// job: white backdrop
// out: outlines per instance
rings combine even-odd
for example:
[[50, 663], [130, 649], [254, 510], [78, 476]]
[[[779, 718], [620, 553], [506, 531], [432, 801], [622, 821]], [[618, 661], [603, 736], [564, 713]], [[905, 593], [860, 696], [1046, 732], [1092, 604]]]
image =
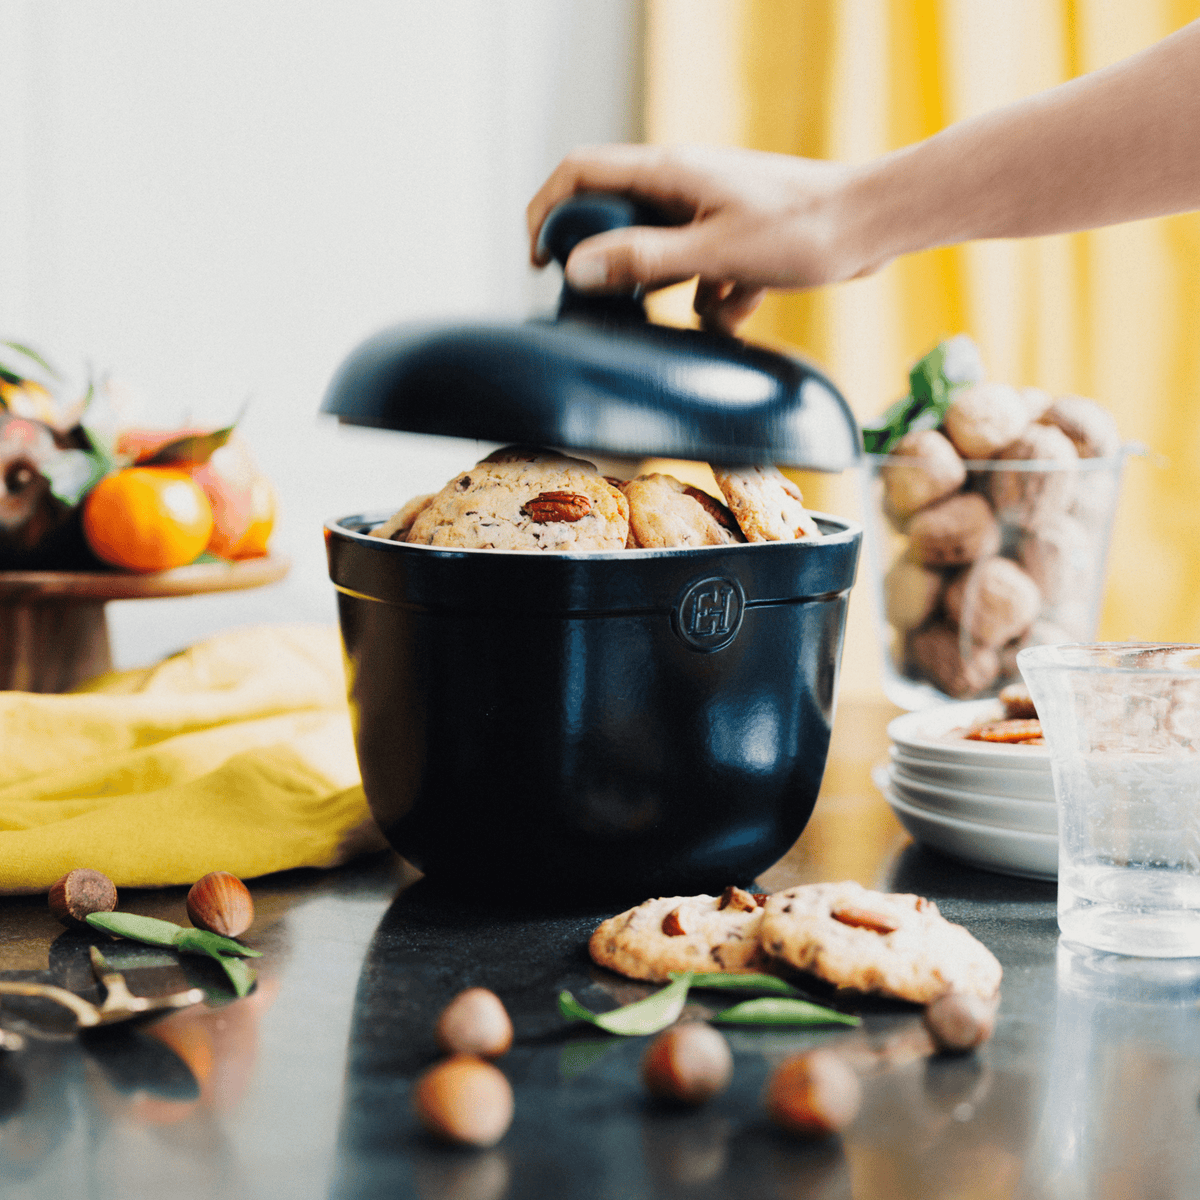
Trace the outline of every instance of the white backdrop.
[[20, 337], [67, 365], [84, 361], [109, 369], [139, 397], [143, 423], [226, 422], [250, 399], [242, 430], [280, 495], [281, 513], [273, 546], [294, 561], [288, 581], [262, 591], [203, 598], [113, 603], [107, 609], [118, 666], [149, 661], [220, 628], [245, 622], [336, 619], [320, 530], [325, 520], [358, 511], [395, 508], [412, 494], [433, 489], [471, 460], [469, 447], [397, 434], [347, 429], [316, 415], [323, 389], [343, 355], [368, 333], [401, 319], [484, 315], [520, 317], [551, 307], [558, 281], [528, 269], [522, 213], [528, 197], [562, 153], [578, 142], [638, 137], [641, 34], [640, 0], [437, 0], [0, 0], [0, 336]]

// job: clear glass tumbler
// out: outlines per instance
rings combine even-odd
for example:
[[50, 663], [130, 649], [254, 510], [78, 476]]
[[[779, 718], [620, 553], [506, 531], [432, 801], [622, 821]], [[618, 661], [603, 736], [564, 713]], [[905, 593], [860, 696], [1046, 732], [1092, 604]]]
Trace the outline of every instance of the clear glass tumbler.
[[[866, 582], [872, 591], [884, 662], [884, 690], [893, 703], [908, 709], [995, 695], [1018, 678], [1016, 652], [1028, 645], [1089, 641], [1094, 639], [1102, 600], [1109, 545], [1126, 452], [1112, 456], [1068, 461], [964, 460], [963, 479], [948, 496], [936, 488], [941, 465], [916, 457], [866, 455], [862, 469]], [[912, 512], [897, 499], [927, 492], [938, 498]]]
[[1050, 752], [1059, 823], [1058, 924], [1064, 939], [1098, 950], [1147, 957], [1200, 956], [1200, 644], [1098, 643], [1033, 647], [1020, 650], [1016, 660], [1035, 703]]

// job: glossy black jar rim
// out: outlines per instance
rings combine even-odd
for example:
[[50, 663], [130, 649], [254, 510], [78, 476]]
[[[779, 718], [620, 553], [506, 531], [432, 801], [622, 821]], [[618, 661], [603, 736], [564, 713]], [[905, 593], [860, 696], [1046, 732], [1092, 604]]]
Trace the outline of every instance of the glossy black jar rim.
[[818, 539], [691, 548], [645, 549], [590, 553], [450, 549], [394, 542], [368, 535], [388, 514], [353, 515], [328, 523], [325, 528], [331, 580], [340, 591], [390, 604], [478, 613], [612, 614], [618, 612], [672, 611], [682, 591], [707, 577], [724, 576], [737, 580], [747, 607], [823, 599], [847, 591], [854, 581], [863, 529], [857, 523], [820, 513], [812, 513], [824, 535]]

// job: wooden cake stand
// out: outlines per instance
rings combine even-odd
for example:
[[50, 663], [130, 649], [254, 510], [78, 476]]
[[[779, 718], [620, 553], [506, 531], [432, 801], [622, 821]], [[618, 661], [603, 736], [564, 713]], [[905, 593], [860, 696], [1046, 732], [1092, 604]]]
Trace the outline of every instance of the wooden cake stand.
[[237, 561], [196, 564], [158, 573], [51, 571], [0, 571], [0, 689], [36, 692], [62, 692], [91, 677], [113, 669], [104, 607], [109, 600], [178, 597], [254, 588], [277, 582], [285, 576], [291, 563], [282, 556], [269, 555]]

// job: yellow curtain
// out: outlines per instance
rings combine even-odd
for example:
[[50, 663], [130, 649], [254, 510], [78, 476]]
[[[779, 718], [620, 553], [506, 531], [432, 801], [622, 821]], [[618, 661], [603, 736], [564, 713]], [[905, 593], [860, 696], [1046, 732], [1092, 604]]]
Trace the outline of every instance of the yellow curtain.
[[[973, 244], [906, 257], [872, 278], [803, 294], [771, 297], [744, 328], [750, 339], [798, 348], [826, 367], [864, 420], [903, 392], [910, 363], [946, 335], [966, 331], [978, 342], [992, 378], [1092, 396], [1111, 409], [1125, 438], [1146, 443], [1152, 454], [1129, 465], [1112, 548], [1101, 638], [1200, 639], [1200, 217], [1193, 214], [1071, 236]], [[766, 150], [856, 161], [920, 139], [951, 123], [1125, 57], [1200, 16], [1198, 0], [731, 0], [647, 0], [647, 140], [744, 145]], [[842, 694], [878, 694], [879, 660], [862, 578], [852, 601]], [[801, 484], [814, 507], [855, 517], [859, 509], [854, 480], [809, 476]], [[660, 301], [660, 313], [678, 318], [691, 300], [676, 289]]]

